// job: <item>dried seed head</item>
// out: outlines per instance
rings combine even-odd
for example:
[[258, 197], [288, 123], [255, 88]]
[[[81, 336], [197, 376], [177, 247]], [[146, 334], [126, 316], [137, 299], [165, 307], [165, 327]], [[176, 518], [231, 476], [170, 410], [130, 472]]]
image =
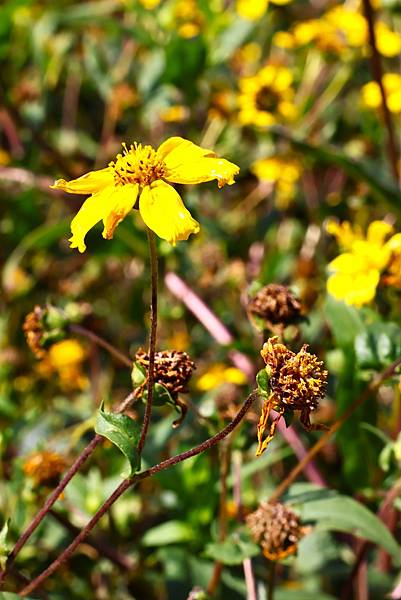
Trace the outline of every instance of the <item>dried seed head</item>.
[[25, 462], [23, 466], [23, 469], [26, 475], [34, 479], [37, 485], [51, 486], [56, 485], [60, 476], [66, 468], [66, 462], [64, 458], [55, 452], [47, 451], [33, 453]]
[[261, 289], [254, 297], [249, 300], [248, 309], [251, 314], [261, 318], [265, 323], [266, 327], [272, 330], [283, 329], [288, 325], [298, 321], [301, 315], [301, 301], [285, 286], [277, 284], [269, 284]]
[[[269, 376], [270, 395], [264, 402], [258, 426], [258, 443], [257, 456], [263, 453], [275, 433], [278, 421], [286, 411], [300, 411], [300, 422], [307, 429], [321, 429], [322, 425], [312, 425], [310, 421], [310, 413], [317, 408], [320, 399], [324, 397], [326, 389], [328, 373], [324, 368], [324, 363], [308, 352], [306, 343], [296, 355], [284, 345], [279, 343], [277, 337], [272, 337], [264, 344], [261, 354], [266, 364], [266, 370]], [[271, 409], [278, 411], [278, 417], [270, 424], [269, 433], [264, 440], [264, 434], [267, 427], [269, 414]]]
[[28, 345], [37, 358], [43, 358], [46, 353], [41, 345], [44, 333], [43, 324], [44, 309], [37, 305], [32, 312], [29, 313], [26, 317], [23, 325], [23, 329], [26, 339]]
[[[179, 393], [183, 393], [187, 392], [187, 385], [194, 369], [196, 368], [194, 363], [186, 352], [173, 350], [171, 351], [161, 351], [155, 353], [155, 382], [163, 385], [169, 392], [175, 400]], [[143, 349], [139, 349], [135, 356], [135, 361], [139, 362], [147, 371], [149, 367], [149, 355]]]
[[298, 543], [304, 533], [300, 523], [299, 517], [290, 509], [284, 505], [279, 503], [272, 504], [267, 502], [264, 502], [259, 505], [258, 509], [246, 517], [247, 524], [255, 541], [262, 547], [264, 555], [270, 560], [279, 560], [297, 552]]
[[271, 338], [264, 344], [261, 354], [270, 370], [270, 379], [269, 384], [272, 391], [276, 396], [279, 404], [292, 410], [313, 410], [317, 407], [319, 400], [324, 397], [326, 389], [328, 372], [324, 368], [324, 363], [318, 359], [315, 355], [308, 352], [306, 343], [297, 354], [287, 349], [284, 345], [277, 342], [277, 338]]

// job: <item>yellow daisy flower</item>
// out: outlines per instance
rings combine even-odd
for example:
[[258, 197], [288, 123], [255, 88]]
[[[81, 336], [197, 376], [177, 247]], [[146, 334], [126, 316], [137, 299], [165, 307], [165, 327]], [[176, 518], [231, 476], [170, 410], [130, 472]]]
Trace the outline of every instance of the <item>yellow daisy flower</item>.
[[[386, 73], [383, 77], [383, 86], [385, 91], [389, 110], [393, 113], [401, 113], [401, 76], [397, 73]], [[376, 109], [380, 107], [382, 103], [382, 99], [379, 86], [376, 81], [371, 81], [363, 86], [361, 91], [362, 101], [367, 108]]]
[[157, 150], [148, 145], [144, 146], [136, 143], [128, 148], [123, 143], [123, 153], [117, 155], [116, 160], [109, 163], [107, 168], [90, 172], [72, 181], [58, 180], [50, 187], [75, 194], [91, 194], [71, 223], [71, 247], [83, 252], [87, 249], [84, 240], [89, 230], [102, 220], [104, 225], [103, 235], [104, 239], [111, 239], [117, 226], [133, 208], [138, 208], [144, 223], [159, 236], [174, 245], [179, 240], [187, 240], [190, 234], [199, 232], [199, 224], [184, 206], [180, 196], [170, 183], [193, 184], [210, 181], [216, 179], [220, 188], [226, 184], [230, 185], [234, 183], [234, 176], [240, 171], [238, 166], [224, 159], [219, 158], [210, 150], [202, 148], [181, 137], [172, 137], [163, 142]]
[[[253, 21], [258, 20], [263, 17], [268, 7], [269, 0], [237, 0], [236, 5], [236, 11], [238, 15], [244, 19]], [[283, 5], [288, 4], [292, 0], [271, 0], [272, 3], [276, 5]]]
[[260, 181], [270, 182], [275, 184], [276, 204], [279, 209], [286, 209], [289, 205], [296, 194], [298, 180], [301, 176], [302, 172], [302, 167], [299, 161], [294, 158], [275, 156], [260, 159], [252, 163], [251, 170]]
[[369, 226], [365, 237], [359, 228], [353, 229], [349, 223], [345, 222], [340, 225], [331, 220], [327, 226], [327, 231], [335, 236], [345, 251], [334, 259], [329, 265], [329, 269], [332, 273], [327, 282], [327, 288], [329, 293], [338, 300], [342, 300], [348, 304], [356, 306], [361, 306], [370, 302], [374, 299], [377, 287], [380, 281], [381, 276], [395, 255], [399, 254], [401, 249], [401, 234], [393, 234], [393, 227], [384, 221], [374, 221]]
[[287, 68], [279, 65], [268, 64], [253, 76], [240, 78], [239, 83], [240, 93], [238, 97], [239, 111], [238, 119], [241, 125], [254, 125], [262, 128], [269, 127], [278, 122], [290, 121], [296, 118], [298, 112], [294, 102], [294, 91], [292, 86], [293, 78], [291, 71]]

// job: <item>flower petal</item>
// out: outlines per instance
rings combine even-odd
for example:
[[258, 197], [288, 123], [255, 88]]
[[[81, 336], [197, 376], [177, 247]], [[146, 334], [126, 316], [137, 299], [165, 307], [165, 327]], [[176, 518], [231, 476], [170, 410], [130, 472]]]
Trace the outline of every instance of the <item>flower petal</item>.
[[138, 193], [138, 185], [126, 185], [118, 187], [110, 186], [91, 196], [85, 201], [80, 210], [71, 222], [71, 227], [72, 237], [70, 238], [71, 248], [77, 248], [81, 253], [85, 251], [86, 247], [84, 240], [87, 233], [97, 223], [102, 219], [104, 223], [103, 237], [107, 239], [111, 239], [115, 229], [122, 220], [135, 204]]
[[116, 187], [112, 197], [108, 213], [103, 217], [104, 229], [102, 234], [104, 238], [109, 240], [112, 239], [116, 228], [131, 210], [135, 204], [138, 196], [139, 188], [139, 184], [127, 184], [122, 186]]
[[113, 169], [108, 167], [100, 170], [89, 172], [78, 178], [67, 182], [66, 180], [62, 179], [57, 180], [51, 187], [51, 189], [60, 189], [68, 193], [81, 194], [94, 194], [114, 184], [114, 173]]
[[234, 183], [234, 176], [240, 171], [238, 166], [224, 159], [218, 158], [214, 152], [196, 145], [191, 142], [180, 137], [172, 137], [165, 141], [159, 148], [157, 152], [159, 158], [164, 161], [168, 171], [164, 177], [167, 181], [185, 184], [193, 184], [200, 183], [217, 179], [220, 188], [227, 183], [230, 185]]
[[144, 188], [140, 197], [139, 204], [140, 213], [146, 225], [156, 233], [160, 237], [175, 245], [177, 240], [187, 240], [191, 233], [198, 233], [200, 229], [198, 221], [194, 220], [189, 212], [185, 207], [179, 195], [173, 187], [164, 182], [159, 180]]

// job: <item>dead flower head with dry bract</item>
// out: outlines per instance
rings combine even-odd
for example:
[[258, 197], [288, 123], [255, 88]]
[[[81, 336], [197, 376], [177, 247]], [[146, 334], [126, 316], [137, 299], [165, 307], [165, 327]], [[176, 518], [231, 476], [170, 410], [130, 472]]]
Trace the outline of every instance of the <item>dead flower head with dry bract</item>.
[[[308, 352], [308, 345], [304, 344], [298, 353], [293, 352], [280, 342], [278, 337], [273, 337], [268, 339], [261, 350], [261, 354], [266, 364], [265, 368], [269, 381], [269, 392], [263, 406], [258, 426], [258, 443], [257, 456], [262, 454], [273, 437], [279, 420], [286, 412], [299, 411], [301, 424], [308, 430], [322, 428], [322, 425], [312, 425], [310, 421], [310, 414], [317, 408], [319, 401], [324, 397], [326, 389], [328, 372], [324, 368], [324, 364], [315, 355]], [[264, 438], [265, 431], [267, 427], [270, 410], [275, 410], [279, 415], [271, 422], [268, 435]]]

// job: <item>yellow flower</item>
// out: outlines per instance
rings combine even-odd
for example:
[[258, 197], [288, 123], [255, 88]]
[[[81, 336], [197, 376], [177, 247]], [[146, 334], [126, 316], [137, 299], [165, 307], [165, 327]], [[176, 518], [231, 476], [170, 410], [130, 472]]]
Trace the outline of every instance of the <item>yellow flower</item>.
[[221, 363], [216, 363], [199, 378], [196, 385], [197, 389], [204, 392], [211, 390], [225, 383], [231, 383], [235, 385], [244, 385], [247, 383], [247, 379], [244, 373], [240, 370], [234, 367], [227, 367]]
[[292, 87], [293, 76], [289, 69], [279, 65], [269, 64], [264, 67], [254, 76], [241, 78], [239, 82], [240, 93], [238, 97], [239, 111], [238, 119], [241, 125], [254, 125], [262, 128], [267, 127], [281, 121], [289, 121], [294, 119], [297, 115], [297, 110], [293, 102], [294, 98], [294, 91]]
[[41, 375], [46, 378], [56, 372], [59, 376], [61, 385], [65, 390], [84, 389], [87, 384], [87, 380], [82, 371], [82, 364], [86, 357], [86, 352], [83, 346], [75, 339], [68, 339], [53, 344], [38, 366], [38, 370]]
[[145, 224], [159, 236], [174, 245], [177, 240], [187, 240], [190, 234], [199, 232], [199, 224], [185, 207], [179, 195], [169, 183], [192, 184], [210, 181], [216, 179], [219, 187], [233, 184], [235, 175], [239, 172], [239, 167], [224, 159], [219, 158], [210, 150], [202, 148], [180, 137], [172, 137], [163, 142], [158, 150], [136, 143], [128, 148], [123, 143], [123, 153], [117, 155], [116, 160], [111, 162], [107, 168], [90, 172], [74, 180], [68, 182], [63, 179], [57, 180], [52, 187], [74, 194], [92, 194], [85, 202], [71, 224], [71, 247], [83, 252], [87, 249], [84, 240], [89, 230], [102, 219], [104, 226], [103, 235], [104, 239], [111, 239], [116, 228], [132, 209], [137, 206]]
[[277, 156], [258, 160], [251, 166], [251, 170], [260, 181], [270, 182], [275, 184], [276, 200], [276, 204], [279, 209], [286, 209], [296, 193], [296, 185], [302, 173], [302, 168], [300, 163], [295, 159], [289, 158], [285, 158]]
[[377, 47], [379, 52], [384, 56], [389, 57], [393, 57], [401, 53], [401, 38], [399, 34], [390, 30], [388, 26], [384, 22], [378, 21], [375, 26], [376, 40]]
[[337, 237], [338, 242], [346, 252], [342, 253], [329, 264], [329, 270], [333, 272], [327, 282], [327, 288], [329, 293], [338, 300], [342, 300], [348, 304], [356, 306], [361, 306], [370, 302], [374, 299], [381, 275], [395, 254], [401, 251], [401, 234], [396, 234], [389, 238], [393, 231], [393, 227], [384, 221], [374, 221], [369, 226], [365, 238], [359, 228], [353, 229], [348, 222], [338, 225], [332, 221], [327, 225], [327, 230]]
[[190, 117], [190, 112], [188, 107], [181, 105], [173, 105], [163, 109], [160, 113], [161, 120], [167, 123], [177, 122], [181, 122], [186, 120]]
[[[401, 76], [397, 73], [386, 73], [383, 77], [383, 86], [385, 91], [389, 110], [393, 113], [401, 113]], [[369, 108], [376, 109], [381, 106], [382, 100], [379, 86], [375, 81], [371, 81], [362, 87], [361, 94], [363, 103]]]
[[[245, 19], [250, 20], [257, 20], [263, 17], [267, 9], [270, 0], [237, 0], [236, 5], [236, 11], [239, 16]], [[283, 5], [287, 4], [292, 0], [271, 0], [272, 3], [278, 5]]]
[[162, 0], [139, 0], [140, 4], [146, 9], [149, 10], [153, 10], [157, 7], [158, 7], [161, 1]]

